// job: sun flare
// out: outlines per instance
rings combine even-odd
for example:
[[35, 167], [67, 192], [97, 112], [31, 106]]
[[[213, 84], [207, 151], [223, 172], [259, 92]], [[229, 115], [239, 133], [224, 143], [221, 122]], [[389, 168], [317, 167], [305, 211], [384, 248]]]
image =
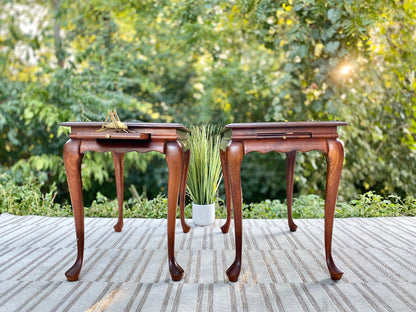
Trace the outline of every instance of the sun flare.
[[342, 66], [339, 72], [340, 72], [341, 75], [345, 75], [344, 76], [349, 74], [352, 70], [352, 66], [348, 64], [347, 64], [343, 66]]

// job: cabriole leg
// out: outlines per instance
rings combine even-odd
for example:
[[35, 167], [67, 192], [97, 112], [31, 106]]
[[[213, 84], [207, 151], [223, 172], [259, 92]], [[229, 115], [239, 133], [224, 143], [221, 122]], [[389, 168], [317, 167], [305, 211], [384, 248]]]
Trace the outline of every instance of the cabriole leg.
[[344, 156], [343, 144], [338, 140], [328, 140], [328, 153], [326, 154], [327, 166], [326, 196], [325, 199], [325, 251], [327, 264], [332, 280], [338, 280], [342, 277], [343, 273], [335, 264], [332, 257], [332, 237], [335, 207], [341, 174]]
[[182, 148], [179, 143], [175, 141], [167, 142], [165, 146], [166, 159], [168, 166], [169, 175], [168, 182], [168, 205], [167, 226], [168, 254], [169, 270], [173, 281], [179, 281], [183, 278], [184, 271], [176, 261], [174, 253], [175, 235], [176, 212], [178, 201], [179, 186], [183, 160], [184, 157]]
[[226, 274], [231, 282], [237, 282], [241, 269], [242, 243], [242, 200], [241, 177], [241, 165], [243, 158], [243, 144], [240, 142], [231, 142], [226, 151], [226, 162], [228, 169], [230, 183], [232, 203], [234, 215], [235, 237], [236, 252], [233, 264], [227, 269]]
[[294, 180], [294, 171], [296, 155], [296, 151], [293, 151], [286, 153], [286, 185], [287, 201], [288, 223], [289, 227], [292, 232], [296, 231], [297, 227], [293, 220], [292, 215], [293, 192]]
[[221, 226], [221, 229], [223, 233], [228, 233], [230, 225], [231, 219], [231, 197], [230, 182], [228, 173], [228, 169], [226, 157], [226, 153], [225, 151], [221, 149], [220, 152], [220, 156], [222, 168], [224, 184], [226, 199], [227, 218], [225, 223]]
[[190, 150], [188, 150], [184, 152], [184, 156], [180, 181], [179, 199], [180, 213], [180, 217], [182, 229], [184, 233], [188, 233], [190, 230], [190, 226], [186, 223], [185, 218], [185, 214], [184, 210], [185, 206], [186, 186], [187, 181], [189, 164], [190, 156]]
[[81, 165], [83, 154], [80, 154], [80, 140], [74, 140], [70, 139], [64, 146], [63, 155], [68, 184], [74, 217], [77, 242], [77, 257], [74, 264], [65, 274], [68, 281], [74, 281], [78, 280], [83, 261], [84, 245], [84, 212], [82, 188]]
[[118, 217], [118, 221], [114, 226], [114, 230], [117, 232], [121, 232], [123, 227], [123, 215], [124, 193], [124, 154], [115, 152], [112, 152], [115, 170], [116, 186], [117, 193], [118, 209], [119, 210]]

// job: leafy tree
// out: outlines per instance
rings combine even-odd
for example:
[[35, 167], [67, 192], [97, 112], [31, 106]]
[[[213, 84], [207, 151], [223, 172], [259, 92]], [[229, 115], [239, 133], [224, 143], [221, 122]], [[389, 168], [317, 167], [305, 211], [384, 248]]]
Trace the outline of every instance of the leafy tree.
[[[382, 193], [413, 194], [416, 190], [412, 178], [415, 174], [415, 56], [415, 0], [354, 1], [350, 0], [329, 0], [274, 1], [270, 0], [197, 1], [123, 1], [11, 0], [0, 3], [0, 128], [0, 160], [4, 170], [12, 171], [15, 179], [23, 181], [30, 171], [45, 172], [49, 181], [42, 186], [46, 189], [55, 185], [66, 195], [65, 176], [61, 154], [69, 130], [59, 126], [60, 122], [71, 120], [104, 120], [109, 108], [116, 108], [122, 120], [177, 122], [191, 125], [215, 121], [219, 123], [294, 120], [346, 120], [350, 125], [339, 133], [345, 143], [346, 159], [339, 193], [347, 199], [355, 197], [355, 193], [372, 190]], [[243, 185], [246, 201], [258, 201], [267, 197], [284, 197], [284, 156], [262, 155], [262, 163], [274, 164], [274, 176], [270, 167], [255, 163], [257, 156], [253, 153], [243, 164]], [[155, 196], [166, 187], [166, 165], [157, 154], [135, 155], [126, 156], [126, 166], [138, 174], [127, 173], [126, 182], [141, 186], [148, 196]], [[83, 175], [84, 183], [93, 200], [98, 189], [114, 197], [112, 161], [110, 155], [86, 154]], [[317, 152], [298, 156], [296, 188], [300, 193], [323, 191], [325, 164]], [[265, 183], [254, 183], [251, 172], [257, 173]], [[151, 170], [152, 174], [142, 175], [145, 170]]]
[[394, 3], [394, 8], [383, 18], [388, 20], [383, 23], [378, 23], [369, 31], [370, 38], [368, 43], [370, 51], [365, 57], [358, 57], [354, 62], [355, 69], [352, 76], [344, 81], [346, 86], [338, 100], [342, 113], [353, 126], [349, 128], [349, 134], [346, 141], [348, 145], [348, 169], [345, 180], [354, 182], [349, 186], [343, 183], [350, 193], [352, 184], [359, 191], [374, 190], [383, 194], [412, 194], [416, 193], [416, 187], [413, 182], [414, 170], [414, 164], [416, 160], [415, 141], [416, 84], [415, 79], [416, 60], [414, 53], [416, 46], [416, 11], [414, 1], [398, 1]]

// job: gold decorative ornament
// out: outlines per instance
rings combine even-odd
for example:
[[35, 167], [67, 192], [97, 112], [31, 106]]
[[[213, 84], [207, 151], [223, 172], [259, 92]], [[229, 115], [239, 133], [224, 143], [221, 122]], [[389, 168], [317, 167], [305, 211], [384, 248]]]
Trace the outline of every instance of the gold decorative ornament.
[[107, 130], [111, 130], [117, 132], [124, 132], [128, 133], [129, 132], [127, 124], [121, 122], [119, 117], [115, 109], [109, 112], [102, 126], [99, 130], [95, 130], [98, 132], [106, 131]]

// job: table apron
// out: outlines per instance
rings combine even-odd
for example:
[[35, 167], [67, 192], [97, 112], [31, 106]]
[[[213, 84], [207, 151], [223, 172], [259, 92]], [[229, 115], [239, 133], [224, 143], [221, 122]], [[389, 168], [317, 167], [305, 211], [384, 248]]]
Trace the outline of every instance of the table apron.
[[[248, 153], [253, 152], [267, 153], [273, 151], [284, 153], [295, 151], [306, 152], [314, 150], [318, 150], [324, 152], [325, 154], [328, 153], [328, 139], [289, 139], [285, 140], [267, 139], [262, 139], [260, 140], [245, 140], [242, 142], [244, 146], [244, 154]], [[232, 142], [236, 142], [233, 139]]]
[[86, 139], [82, 139], [80, 147], [80, 153], [84, 153], [88, 151], [105, 152], [112, 151], [116, 151], [120, 153], [125, 153], [134, 151], [142, 153], [145, 153], [153, 151], [165, 154], [165, 146], [166, 140], [154, 140], [143, 142], [144, 141], [124, 140], [104, 140]]

